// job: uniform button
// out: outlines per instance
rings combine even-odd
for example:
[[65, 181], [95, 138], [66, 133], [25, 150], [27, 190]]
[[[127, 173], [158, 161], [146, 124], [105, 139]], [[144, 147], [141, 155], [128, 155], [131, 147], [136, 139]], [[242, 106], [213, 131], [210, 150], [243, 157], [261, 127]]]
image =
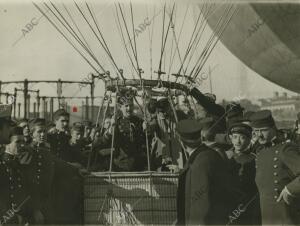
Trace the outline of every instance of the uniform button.
[[14, 188], [14, 186], [11, 186], [10, 189], [13, 190]]
[[36, 171], [40, 172], [42, 170], [39, 169]]
[[41, 166], [43, 164], [40, 162], [38, 162], [38, 165]]
[[7, 167], [6, 172], [9, 172], [9, 169]]
[[12, 177], [9, 177], [10, 182], [12, 179]]
[[278, 165], [277, 165], [272, 166], [276, 169], [277, 167], [278, 169]]
[[21, 181], [21, 178], [19, 177], [16, 179], [19, 181]]
[[276, 172], [273, 173], [274, 176], [278, 176], [278, 173]]
[[279, 159], [276, 157], [272, 160], [277, 161]]
[[280, 152], [277, 150], [276, 149], [275, 154], [278, 154]]
[[39, 154], [39, 158], [42, 158], [41, 154], [40, 156]]
[[17, 186], [20, 188], [23, 186], [20, 184]]
[[277, 192], [278, 192], [279, 189], [278, 188], [274, 188], [274, 191]]
[[274, 180], [274, 183], [277, 184], [278, 184], [278, 180]]
[[37, 176], [38, 180], [40, 177], [38, 174]]
[[11, 193], [10, 198], [14, 198], [14, 195], [12, 194]]
[[277, 199], [279, 197], [275, 195], [274, 198], [275, 199]]
[[256, 168], [258, 168], [257, 164], [255, 167]]

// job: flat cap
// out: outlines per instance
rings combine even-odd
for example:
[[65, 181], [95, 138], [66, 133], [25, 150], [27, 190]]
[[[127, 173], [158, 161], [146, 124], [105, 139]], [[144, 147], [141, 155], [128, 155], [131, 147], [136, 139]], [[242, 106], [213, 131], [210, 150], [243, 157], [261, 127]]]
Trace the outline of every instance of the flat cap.
[[272, 114], [270, 110], [262, 110], [254, 113], [250, 116], [251, 126], [255, 128], [271, 127], [275, 125], [275, 122], [272, 116]]
[[69, 113], [64, 109], [58, 109], [58, 110], [54, 112], [53, 116], [54, 120], [58, 119], [60, 116], [65, 116], [69, 117]]

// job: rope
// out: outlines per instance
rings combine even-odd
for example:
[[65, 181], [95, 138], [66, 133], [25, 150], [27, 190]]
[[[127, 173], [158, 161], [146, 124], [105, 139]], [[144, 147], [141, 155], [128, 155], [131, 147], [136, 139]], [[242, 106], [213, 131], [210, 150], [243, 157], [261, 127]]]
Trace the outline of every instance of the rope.
[[78, 48], [76, 48], [76, 47], [67, 37], [58, 27], [44, 12], [36, 3], [33, 3], [33, 4], [45, 17], [54, 27], [65, 39], [80, 55], [93, 69], [95, 72], [100, 74], [100, 73], [92, 63], [80, 52]]

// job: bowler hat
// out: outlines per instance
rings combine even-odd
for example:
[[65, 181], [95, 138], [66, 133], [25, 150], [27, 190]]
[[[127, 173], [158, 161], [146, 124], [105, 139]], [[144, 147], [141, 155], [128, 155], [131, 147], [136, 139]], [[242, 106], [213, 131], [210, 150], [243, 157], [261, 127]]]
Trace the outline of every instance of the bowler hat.
[[202, 127], [201, 123], [193, 119], [186, 119], [179, 121], [177, 124], [177, 132], [179, 135], [182, 142], [188, 145], [193, 147], [198, 145], [201, 144], [201, 131]]

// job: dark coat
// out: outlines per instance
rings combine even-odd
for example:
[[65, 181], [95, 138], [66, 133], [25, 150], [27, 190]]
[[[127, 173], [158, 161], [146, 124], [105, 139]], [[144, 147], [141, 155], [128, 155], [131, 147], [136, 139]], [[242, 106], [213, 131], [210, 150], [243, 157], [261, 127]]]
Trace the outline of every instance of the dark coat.
[[240, 188], [245, 195], [245, 199], [241, 208], [243, 208], [243, 211], [239, 217], [235, 220], [234, 224], [245, 225], [261, 225], [261, 220], [259, 196], [258, 190], [255, 181], [256, 170], [255, 167], [255, 161], [256, 155], [249, 150], [248, 152], [244, 152], [239, 154], [235, 154], [233, 148], [226, 152], [228, 159], [228, 164], [231, 174], [235, 177], [239, 184]]
[[55, 223], [59, 224], [80, 223], [81, 219], [81, 206], [79, 205], [82, 201], [81, 192], [82, 181], [78, 174], [78, 170], [64, 161], [60, 160], [52, 154], [48, 147], [40, 146], [39, 147], [32, 145], [32, 159], [29, 173], [31, 181], [34, 186], [33, 195], [33, 199], [35, 208], [40, 209], [45, 218], [45, 223]]
[[[262, 213], [262, 224], [269, 224], [300, 225], [300, 157], [299, 146], [293, 143], [281, 143], [275, 140], [272, 145], [259, 146], [257, 151], [256, 172], [256, 181], [260, 195], [260, 202]], [[295, 196], [293, 203], [287, 205], [283, 200], [279, 202], [276, 201], [282, 190], [286, 186], [290, 193]]]
[[229, 221], [229, 217], [232, 211], [237, 208], [242, 195], [236, 183], [227, 170], [225, 162], [217, 152], [202, 144], [199, 148], [192, 153], [184, 169], [181, 173], [179, 177], [177, 205], [177, 224], [180, 225], [200, 225], [226, 225]]

